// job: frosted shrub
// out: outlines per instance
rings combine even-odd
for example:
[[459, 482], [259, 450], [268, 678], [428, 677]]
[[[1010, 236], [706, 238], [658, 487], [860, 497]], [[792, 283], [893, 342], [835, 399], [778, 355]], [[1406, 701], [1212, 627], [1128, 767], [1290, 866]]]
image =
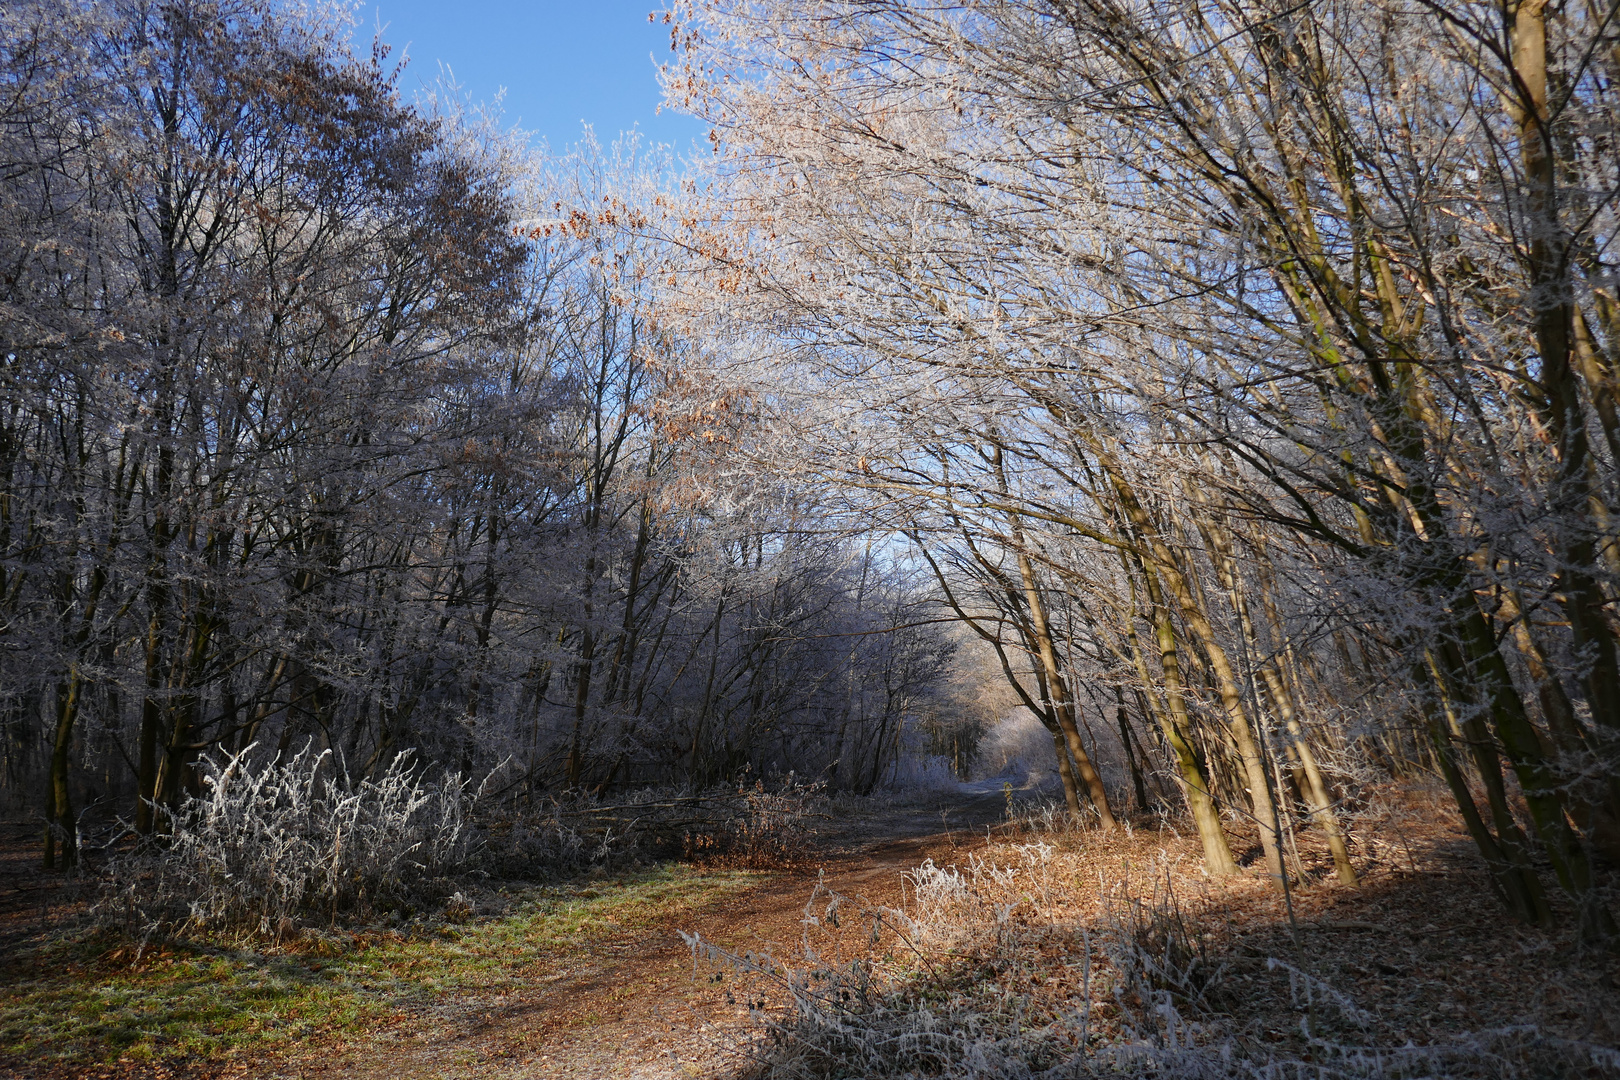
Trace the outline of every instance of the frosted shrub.
[[811, 821], [826, 798], [823, 783], [804, 783], [790, 776], [772, 788], [757, 780], [752, 788], [739, 788], [740, 812], [726, 822], [731, 843], [745, 865], [763, 868], [790, 863], [808, 853], [814, 837]]
[[937, 867], [931, 858], [922, 864], [902, 876], [910, 887], [913, 904], [913, 919], [920, 924], [941, 927], [951, 925], [963, 909], [974, 905], [978, 900], [973, 891], [969, 880], [957, 866]]
[[621, 845], [611, 825], [589, 833], [576, 823], [571, 825], [560, 808], [554, 806], [546, 813], [522, 815], [496, 825], [482, 853], [481, 863], [497, 876], [520, 877], [559, 872], [577, 872], [604, 861]]
[[[695, 934], [683, 934], [695, 960], [727, 968], [744, 978], [763, 1037], [749, 1049], [760, 1080], [1132, 1080], [1538, 1080], [1543, 1077], [1620, 1075], [1620, 1054], [1600, 1046], [1550, 1035], [1531, 1025], [1461, 1034], [1427, 1046], [1379, 1046], [1368, 1011], [1322, 978], [1271, 956], [1265, 970], [1287, 975], [1288, 1023], [1299, 1023], [1305, 1046], [1277, 1047], [1228, 1012], [1241, 993], [1226, 981], [1228, 959], [1209, 944], [1215, 925], [1208, 902], [1182, 899], [1174, 866], [1162, 856], [1146, 881], [1128, 874], [1081, 888], [1098, 854], [1039, 842], [991, 846], [955, 867], [926, 862], [906, 873], [904, 910], [867, 903], [818, 884], [803, 912], [803, 957], [795, 964], [719, 948]], [[816, 942], [841, 925], [873, 945], [865, 956], [837, 964], [818, 952]]]
[[1078, 821], [1071, 816], [1061, 798], [1039, 795], [1029, 799], [1015, 798], [1009, 791], [1007, 795], [1006, 824], [1012, 832], [1030, 835], [1067, 833], [1097, 824], [1098, 818], [1095, 806], [1088, 801], [1082, 804], [1082, 816]]
[[1218, 996], [1225, 967], [1210, 956], [1199, 922], [1183, 908], [1167, 872], [1157, 880], [1152, 897], [1138, 897], [1117, 886], [1105, 898], [1099, 946], [1115, 974], [1115, 994], [1126, 1010], [1145, 1010], [1148, 1015], [1167, 1016], [1167, 1008], [1205, 1012]]
[[[1039, 948], [1085, 946], [1079, 936], [1031, 926], [1028, 911], [1044, 891], [1053, 849], [1041, 843], [991, 850], [1007, 862], [970, 855], [963, 866], [940, 866], [929, 860], [905, 874], [907, 901], [903, 909], [875, 906], [819, 885], [806, 905], [803, 966], [783, 965], [766, 956], [730, 953], [693, 934], [683, 934], [695, 958], [757, 978], [788, 998], [786, 1012], [759, 1012], [771, 1043], [762, 1075], [774, 1078], [894, 1077], [1031, 1078], [1069, 1062], [1088, 1037], [1089, 1009], [1029, 992], [1022, 975]], [[861, 927], [873, 943], [886, 940], [892, 946], [888, 959], [838, 964], [822, 961], [811, 942], [811, 931], [842, 926]], [[1083, 983], [1074, 987], [1079, 999], [1087, 993]]]
[[695, 793], [687, 789], [645, 788], [627, 794], [621, 802], [607, 804], [589, 795], [564, 796], [536, 809], [486, 808], [481, 816], [488, 830], [478, 864], [492, 874], [509, 878], [575, 872], [609, 863], [677, 854], [694, 861], [767, 868], [790, 864], [805, 857], [815, 839], [813, 821], [825, 816], [826, 796], [823, 783], [803, 783], [791, 775], [768, 784], [762, 780]]
[[[772, 868], [791, 864], [807, 855], [815, 837], [812, 820], [822, 816], [827, 799], [823, 782], [804, 783], [791, 774], [769, 785], [762, 780], [710, 795], [689, 796], [674, 801], [681, 809], [681, 849], [683, 857], [700, 862], [712, 860], [755, 868]], [[643, 831], [669, 827], [649, 813], [636, 824]]]
[[469, 815], [478, 795], [459, 774], [431, 780], [403, 754], [378, 777], [355, 782], [329, 752], [315, 753], [310, 746], [289, 759], [255, 765], [249, 748], [221, 763], [205, 757], [202, 795], [187, 798], [173, 813], [171, 830], [164, 840], [113, 865], [109, 895], [99, 907], [104, 920], [122, 920], [138, 932], [232, 930], [279, 937], [302, 922], [335, 921], [339, 915], [412, 907], [449, 891], [446, 877], [466, 864], [476, 845]]
[[937, 867], [931, 859], [904, 875], [911, 892], [910, 914], [904, 917], [915, 927], [914, 935], [918, 940], [942, 948], [955, 944], [986, 926], [1001, 927], [1022, 898], [1018, 892], [1019, 867], [1003, 867], [969, 853], [965, 866]]

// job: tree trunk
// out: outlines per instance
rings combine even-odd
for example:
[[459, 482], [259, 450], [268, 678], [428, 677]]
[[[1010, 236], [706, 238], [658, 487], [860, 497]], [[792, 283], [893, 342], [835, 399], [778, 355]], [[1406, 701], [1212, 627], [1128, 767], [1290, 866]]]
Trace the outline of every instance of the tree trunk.
[[1099, 815], [1101, 825], [1106, 829], [1113, 829], [1116, 825], [1105, 788], [1084, 745], [1076, 723], [1073, 702], [1059, 664], [1044, 605], [1035, 582], [1033, 569], [1027, 555], [1019, 553], [1018, 562], [1037, 646], [1039, 660], [1044, 671], [1054, 716], [1078, 775]]
[[75, 867], [78, 863], [77, 826], [69, 785], [69, 760], [74, 726], [79, 705], [82, 683], [77, 667], [71, 669], [66, 680], [58, 687], [56, 717], [50, 766], [47, 828], [43, 863], [46, 869]]
[[1298, 722], [1292, 699], [1275, 667], [1270, 663], [1261, 665], [1260, 672], [1277, 707], [1294, 750], [1298, 755], [1307, 785], [1306, 795], [1313, 819], [1323, 827], [1340, 881], [1346, 884], [1357, 884], [1357, 876], [1351, 863], [1345, 838], [1332, 807], [1333, 802], [1311, 747]]
[[1228, 723], [1228, 730], [1242, 765], [1268, 870], [1279, 887], [1283, 885], [1285, 872], [1275, 810], [1270, 793], [1267, 769], [1243, 705], [1238, 682], [1228, 659], [1187, 580], [1116, 464], [1105, 454], [1100, 458], [1129, 521], [1144, 546], [1142, 558], [1151, 560], [1207, 658]]
[[[1203, 847], [1206, 873], [1214, 879], [1229, 877], [1239, 871], [1221, 824], [1205, 766], [1201, 761], [1192, 734], [1191, 719], [1187, 711], [1173, 624], [1157, 575], [1144, 560], [1137, 563], [1145, 580], [1165, 691], [1166, 715], [1161, 718], [1163, 733], [1175, 756], [1181, 776], [1183, 790]], [[1152, 685], [1139, 652], [1137, 658], [1144, 685]]]

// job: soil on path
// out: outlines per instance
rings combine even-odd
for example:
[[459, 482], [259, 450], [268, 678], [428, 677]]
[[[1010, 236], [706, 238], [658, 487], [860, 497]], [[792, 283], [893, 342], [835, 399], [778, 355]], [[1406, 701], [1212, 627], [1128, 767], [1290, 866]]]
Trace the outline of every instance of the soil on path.
[[480, 998], [462, 996], [362, 1040], [316, 1048], [298, 1058], [240, 1064], [224, 1073], [295, 1080], [331, 1077], [402, 1080], [513, 1080], [535, 1078], [669, 1080], [730, 1075], [746, 1062], [739, 1055], [749, 1024], [749, 1007], [724, 973], [696, 963], [682, 931], [734, 953], [764, 953], [792, 961], [800, 955], [805, 905], [820, 882], [844, 895], [890, 906], [900, 901], [904, 872], [930, 857], [942, 862], [1003, 816], [1003, 793], [970, 789], [959, 796], [893, 806], [829, 824], [816, 854], [799, 867], [775, 874], [761, 884], [654, 929], [593, 940], [520, 992]]

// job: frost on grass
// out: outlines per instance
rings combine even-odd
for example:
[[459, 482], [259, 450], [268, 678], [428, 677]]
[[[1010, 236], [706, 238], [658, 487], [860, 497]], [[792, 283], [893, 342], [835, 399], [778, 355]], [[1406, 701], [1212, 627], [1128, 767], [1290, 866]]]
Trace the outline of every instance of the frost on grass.
[[[1220, 1080], [1398, 1080], [1447, 1077], [1514, 1080], [1542, 1077], [1620, 1075], [1620, 1054], [1525, 1025], [1460, 1034], [1430, 1046], [1382, 1045], [1371, 1014], [1342, 990], [1288, 956], [1257, 961], [1274, 982], [1275, 1007], [1299, 1032], [1283, 1045], [1268, 1044], [1253, 1021], [1253, 1003], [1230, 977], [1233, 963], [1256, 963], [1222, 948], [1222, 912], [1191, 892], [1174, 859], [1164, 854], [1142, 873], [1099, 879], [1097, 851], [1074, 850], [1048, 836], [1031, 843], [996, 843], [950, 867], [926, 861], [908, 873], [899, 906], [878, 906], [818, 885], [804, 910], [801, 955], [794, 963], [726, 950], [687, 934], [695, 961], [740, 974], [762, 1036], [749, 1052], [763, 1080], [935, 1077], [968, 1080], [1127, 1076]], [[854, 960], [833, 961], [816, 951], [823, 930], [854, 930], [871, 947]]]
[[826, 799], [819, 784], [759, 782], [698, 794], [644, 790], [622, 805], [606, 805], [584, 796], [534, 807], [498, 806], [485, 791], [498, 786], [499, 771], [477, 784], [457, 773], [437, 774], [402, 754], [374, 778], [353, 778], [337, 756], [308, 747], [286, 759], [255, 760], [252, 747], [224, 760], [203, 759], [201, 794], [187, 797], [171, 814], [168, 831], [109, 865], [98, 919], [139, 937], [229, 935], [281, 938], [297, 929], [437, 909], [452, 922], [470, 919], [474, 906], [465, 894], [486, 878], [518, 880], [581, 872], [605, 864], [679, 852], [688, 858], [749, 866], [774, 866], [802, 856], [812, 838], [809, 822]]
[[405, 753], [374, 778], [355, 780], [335, 755], [308, 747], [288, 758], [255, 763], [251, 747], [220, 762], [204, 757], [202, 793], [187, 798], [173, 811], [166, 836], [113, 863], [98, 913], [102, 919], [144, 937], [155, 933], [242, 932], [279, 937], [302, 924], [418, 907], [454, 892], [451, 876], [464, 868], [479, 845], [471, 814], [481, 792], [457, 773], [432, 777]]

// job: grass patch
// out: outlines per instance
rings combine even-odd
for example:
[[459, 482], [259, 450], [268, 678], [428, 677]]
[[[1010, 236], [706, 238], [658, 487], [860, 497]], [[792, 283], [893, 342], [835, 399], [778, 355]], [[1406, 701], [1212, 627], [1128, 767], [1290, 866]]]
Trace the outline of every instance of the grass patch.
[[738, 870], [705, 870], [669, 863], [651, 870], [556, 886], [526, 886], [510, 892], [507, 913], [456, 925], [420, 922], [398, 930], [308, 936], [297, 944], [266, 953], [199, 942], [171, 943], [144, 952], [137, 963], [128, 944], [111, 949], [105, 936], [62, 940], [40, 949], [0, 989], [0, 1055], [61, 1062], [218, 1058], [240, 1053], [268, 1051], [321, 1036], [352, 1034], [403, 1020], [448, 993], [478, 995], [527, 984], [574, 963], [591, 943], [653, 927], [760, 882], [762, 874]]

